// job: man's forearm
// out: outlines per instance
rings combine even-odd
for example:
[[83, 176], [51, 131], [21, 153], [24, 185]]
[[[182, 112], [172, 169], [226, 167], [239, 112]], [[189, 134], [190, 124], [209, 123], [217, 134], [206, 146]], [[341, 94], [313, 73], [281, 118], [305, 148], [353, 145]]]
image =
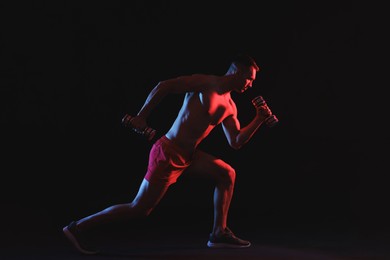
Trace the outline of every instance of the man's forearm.
[[258, 130], [263, 123], [265, 121], [256, 116], [249, 124], [242, 128], [240, 130], [237, 136], [236, 140], [240, 147], [248, 142], [252, 137]]
[[168, 93], [162, 88], [160, 83], [155, 87], [153, 89], [149, 94], [145, 102], [140, 110], [137, 114], [139, 116], [146, 119], [150, 114], [153, 109], [157, 106], [166, 95]]

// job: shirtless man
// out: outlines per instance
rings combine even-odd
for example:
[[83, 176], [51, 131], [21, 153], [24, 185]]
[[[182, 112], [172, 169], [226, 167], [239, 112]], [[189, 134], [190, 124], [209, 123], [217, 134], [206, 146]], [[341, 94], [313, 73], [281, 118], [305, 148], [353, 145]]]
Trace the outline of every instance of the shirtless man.
[[221, 124], [228, 143], [233, 149], [238, 149], [248, 142], [263, 123], [266, 118], [272, 114], [270, 109], [266, 104], [256, 107], [256, 114], [250, 123], [242, 128], [237, 117], [237, 108], [231, 96], [232, 91], [242, 93], [252, 86], [259, 68], [254, 59], [246, 55], [238, 55], [231, 63], [226, 74], [221, 76], [198, 74], [183, 76], [159, 82], [148, 95], [144, 104], [138, 113], [130, 122], [135, 131], [140, 132], [147, 127], [147, 119], [153, 110], [163, 99], [167, 95], [173, 93], [185, 93], [183, 104], [170, 130], [155, 142], [150, 151], [148, 168], [135, 199], [129, 203], [113, 205], [101, 211], [73, 222], [63, 228], [64, 234], [81, 253], [88, 254], [96, 254], [97, 250], [88, 248], [82, 241], [82, 233], [87, 230], [99, 224], [121, 219], [129, 219], [148, 216], [163, 197], [170, 185], [176, 182], [178, 177], [183, 173], [195, 176], [207, 176], [215, 181], [214, 200], [214, 222], [207, 246], [211, 248], [245, 248], [250, 246], [251, 242], [237, 238], [227, 225], [228, 213], [235, 183], [236, 172], [228, 163], [196, 148], [217, 125]]

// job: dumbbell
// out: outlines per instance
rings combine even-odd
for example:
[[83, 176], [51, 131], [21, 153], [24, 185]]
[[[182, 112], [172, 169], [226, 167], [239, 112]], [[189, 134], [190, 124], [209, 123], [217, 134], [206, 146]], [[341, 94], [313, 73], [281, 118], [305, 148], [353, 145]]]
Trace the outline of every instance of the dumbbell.
[[[156, 133], [156, 130], [150, 127], [146, 127], [143, 131], [139, 131], [139, 130], [133, 128], [133, 130], [137, 133], [142, 135], [148, 139], [149, 141], [153, 139]], [[125, 127], [132, 127], [130, 123], [133, 117], [134, 116], [128, 115], [130, 114], [125, 114], [125, 115], [122, 119], [122, 123], [123, 123]]]
[[[264, 122], [268, 127], [272, 127], [276, 125], [279, 121], [275, 115], [272, 114], [266, 118]], [[257, 108], [265, 104], [267, 104], [262, 96], [258, 96], [252, 99], [252, 104]]]

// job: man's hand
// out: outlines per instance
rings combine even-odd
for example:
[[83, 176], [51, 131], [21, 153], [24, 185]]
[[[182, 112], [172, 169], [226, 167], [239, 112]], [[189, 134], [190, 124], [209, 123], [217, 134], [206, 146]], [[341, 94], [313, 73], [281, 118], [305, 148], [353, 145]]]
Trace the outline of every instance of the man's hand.
[[122, 122], [126, 127], [130, 127], [131, 128], [137, 133], [142, 134], [146, 128], [147, 127], [146, 120], [141, 117], [137, 116], [132, 116], [127, 114], [123, 117]]
[[278, 123], [278, 120], [275, 115], [272, 114], [272, 112], [261, 95], [256, 97], [252, 99], [252, 104], [255, 106], [257, 114], [256, 115], [259, 119], [265, 122], [267, 126], [271, 127]]
[[147, 126], [146, 121], [143, 117], [137, 116], [133, 116], [126, 114], [122, 119], [122, 123], [127, 127], [132, 128], [132, 130], [138, 134], [144, 135], [146, 137], [150, 140], [152, 140], [156, 134], [156, 130], [152, 128]]
[[264, 120], [271, 116], [272, 115], [272, 111], [270, 109], [267, 104], [262, 105], [257, 107], [256, 108], [257, 117], [258, 117], [262, 120]]

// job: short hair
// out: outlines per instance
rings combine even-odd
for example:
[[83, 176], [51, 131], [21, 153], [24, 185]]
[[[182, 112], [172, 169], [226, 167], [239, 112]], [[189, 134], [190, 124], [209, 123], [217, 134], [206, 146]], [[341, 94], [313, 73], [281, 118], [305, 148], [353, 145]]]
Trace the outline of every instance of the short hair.
[[259, 71], [260, 69], [256, 62], [252, 57], [247, 54], [242, 53], [238, 53], [232, 60], [232, 63], [236, 65], [237, 66], [242, 65], [248, 67], [254, 67], [256, 71]]

